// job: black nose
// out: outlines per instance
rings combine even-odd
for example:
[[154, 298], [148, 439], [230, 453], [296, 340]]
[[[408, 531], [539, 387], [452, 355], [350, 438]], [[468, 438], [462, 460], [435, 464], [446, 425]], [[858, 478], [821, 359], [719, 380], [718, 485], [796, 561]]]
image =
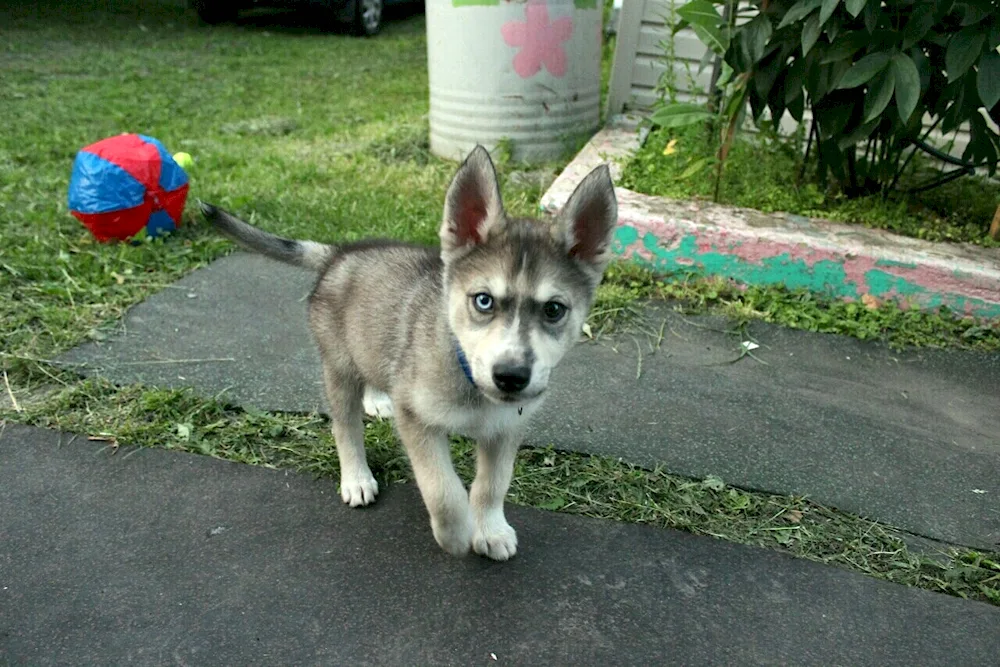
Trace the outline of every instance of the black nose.
[[501, 363], [494, 366], [493, 373], [493, 380], [497, 387], [502, 391], [509, 393], [515, 393], [520, 391], [527, 387], [530, 382], [531, 374], [531, 367], [526, 365], [517, 365]]

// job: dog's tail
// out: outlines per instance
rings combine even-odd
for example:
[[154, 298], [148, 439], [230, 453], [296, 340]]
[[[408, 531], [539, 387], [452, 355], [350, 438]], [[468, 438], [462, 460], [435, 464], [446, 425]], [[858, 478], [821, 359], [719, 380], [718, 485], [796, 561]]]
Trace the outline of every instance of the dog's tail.
[[324, 267], [336, 250], [333, 246], [310, 241], [287, 239], [261, 230], [237, 218], [231, 214], [211, 204], [201, 203], [202, 214], [220, 233], [244, 247], [281, 262], [304, 267], [317, 271]]

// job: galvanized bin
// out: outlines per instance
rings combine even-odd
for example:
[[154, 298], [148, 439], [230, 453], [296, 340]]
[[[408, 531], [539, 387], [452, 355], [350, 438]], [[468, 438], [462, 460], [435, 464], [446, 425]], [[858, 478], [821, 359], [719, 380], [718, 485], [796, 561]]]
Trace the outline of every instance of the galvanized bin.
[[600, 0], [426, 0], [426, 15], [430, 96], [430, 145], [432, 153], [450, 159], [462, 159], [478, 142], [491, 150], [506, 142], [514, 159], [534, 162], [561, 157], [593, 134], [599, 122], [602, 10]]

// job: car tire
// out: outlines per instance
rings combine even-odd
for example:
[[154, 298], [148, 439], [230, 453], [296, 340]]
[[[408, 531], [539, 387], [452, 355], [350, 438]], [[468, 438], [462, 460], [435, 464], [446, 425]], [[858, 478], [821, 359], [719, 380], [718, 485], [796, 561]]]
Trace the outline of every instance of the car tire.
[[354, 35], [366, 37], [370, 37], [376, 35], [381, 28], [384, 11], [384, 0], [354, 0], [354, 9], [351, 24], [351, 30]]
[[224, 0], [191, 0], [191, 5], [201, 20], [205, 23], [210, 25], [214, 25], [231, 21], [235, 21], [238, 15], [238, 9], [235, 2]]

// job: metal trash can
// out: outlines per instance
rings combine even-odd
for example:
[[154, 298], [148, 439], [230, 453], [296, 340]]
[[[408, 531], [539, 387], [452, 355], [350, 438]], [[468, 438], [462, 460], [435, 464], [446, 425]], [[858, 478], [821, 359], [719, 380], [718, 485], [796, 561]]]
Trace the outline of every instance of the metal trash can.
[[461, 160], [478, 142], [491, 150], [503, 142], [508, 143], [513, 159], [534, 162], [560, 158], [594, 133], [599, 125], [602, 0], [426, 0], [426, 14], [430, 100], [430, 149], [436, 156]]

